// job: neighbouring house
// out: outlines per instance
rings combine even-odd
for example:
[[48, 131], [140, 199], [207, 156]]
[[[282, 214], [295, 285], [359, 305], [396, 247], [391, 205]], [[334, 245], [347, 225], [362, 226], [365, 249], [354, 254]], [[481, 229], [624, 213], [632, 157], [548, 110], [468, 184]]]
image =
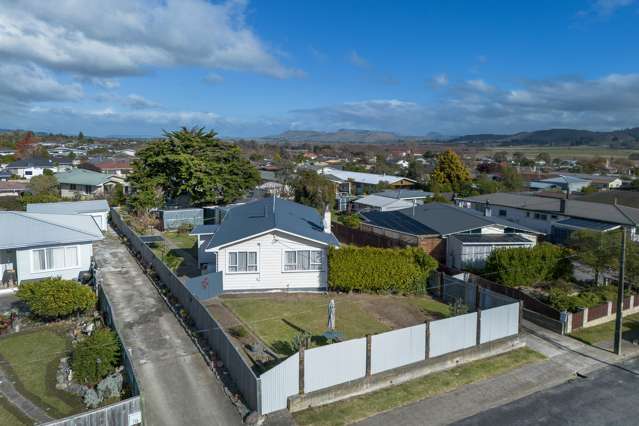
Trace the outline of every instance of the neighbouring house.
[[266, 181], [255, 188], [254, 192], [254, 196], [258, 197], [271, 196], [283, 198], [288, 198], [292, 194], [292, 190], [289, 185], [274, 181]]
[[66, 166], [60, 166], [51, 159], [37, 158], [28, 159], [18, 160], [8, 164], [5, 170], [14, 175], [27, 179], [29, 179], [34, 176], [38, 176], [43, 174], [46, 169], [50, 170], [53, 172], [57, 172], [66, 170]]
[[331, 231], [330, 211], [324, 213], [324, 218], [313, 208], [275, 197], [269, 197], [236, 206], [229, 210], [221, 224], [209, 241], [205, 251], [215, 256], [216, 264], [208, 266], [210, 272], [222, 272], [224, 292], [251, 291], [311, 291], [326, 290], [328, 283], [328, 271], [327, 254], [329, 246], [338, 246], [339, 242]]
[[397, 189], [393, 190], [387, 190], [372, 194], [385, 197], [402, 200], [408, 201], [412, 201], [423, 202], [428, 199], [433, 197], [434, 193], [420, 190], [404, 189]]
[[572, 176], [559, 176], [550, 178], [538, 180], [531, 180], [529, 183], [529, 187], [533, 190], [540, 190], [557, 189], [562, 191], [566, 191], [570, 193], [582, 191], [585, 188], [590, 186], [592, 182], [591, 180]]
[[109, 175], [124, 176], [130, 173], [133, 169], [132, 165], [127, 161], [102, 161], [102, 162], [93, 163], [101, 172]]
[[412, 207], [418, 201], [410, 201], [386, 197], [375, 194], [370, 194], [351, 201], [351, 209], [353, 212], [370, 211], [389, 211], [400, 210]]
[[200, 269], [208, 268], [211, 265], [216, 265], [215, 253], [206, 252], [206, 250], [210, 241], [219, 228], [219, 225], [213, 224], [207, 224], [209, 225], [202, 224], [194, 227], [190, 233], [191, 236], [197, 236], [198, 262]]
[[68, 215], [86, 215], [92, 217], [98, 227], [103, 231], [108, 230], [108, 222], [109, 206], [107, 200], [87, 200], [85, 201], [59, 202], [45, 203], [34, 203], [28, 204], [26, 209], [28, 213], [60, 214]]
[[0, 182], [7, 181], [12, 178], [12, 173], [6, 170], [0, 170]]
[[26, 181], [14, 180], [9, 180], [5, 181], [0, 181], [0, 196], [20, 196], [28, 191], [28, 184]]
[[494, 193], [456, 199], [457, 206], [483, 211], [487, 205], [492, 209], [493, 214], [518, 224], [552, 236], [554, 227], [562, 226], [560, 222], [572, 218], [585, 220], [589, 222], [573, 222], [572, 227], [579, 223], [586, 226], [580, 229], [594, 229], [608, 225], [620, 225], [628, 228], [632, 239], [637, 241], [636, 228], [639, 223], [639, 209], [614, 203], [608, 204], [585, 201], [569, 198], [542, 197], [531, 194], [501, 193]]
[[567, 172], [563, 175], [592, 181], [591, 182], [591, 187], [601, 190], [610, 190], [619, 188], [624, 184], [621, 178], [617, 176], [603, 175], [593, 174], [573, 173]]
[[529, 228], [492, 215], [491, 209], [480, 212], [440, 203], [429, 203], [402, 210], [386, 212], [365, 212], [360, 214], [364, 220], [359, 229], [376, 234], [405, 241], [421, 247], [441, 262], [451, 267], [461, 269], [482, 267], [486, 259], [496, 248], [533, 247], [541, 233]]
[[84, 215], [66, 215], [0, 211], [0, 227], [2, 238], [0, 238], [0, 276], [5, 284], [12, 282], [19, 284], [24, 281], [58, 276], [65, 279], [78, 279], [81, 273], [90, 269], [93, 252], [93, 242], [103, 240], [103, 235], [92, 217]]
[[79, 168], [64, 172], [55, 174], [60, 186], [61, 197], [75, 197], [88, 198], [105, 196], [115, 189], [116, 184], [120, 184], [124, 187], [126, 193], [126, 183], [123, 177], [114, 176]]
[[319, 174], [323, 175], [335, 184], [338, 211], [343, 211], [347, 209], [348, 203], [352, 200], [354, 196], [359, 196], [376, 190], [379, 185], [385, 184], [396, 189], [407, 188], [412, 188], [416, 183], [414, 180], [399, 176], [347, 171], [329, 167], [325, 167], [318, 170]]

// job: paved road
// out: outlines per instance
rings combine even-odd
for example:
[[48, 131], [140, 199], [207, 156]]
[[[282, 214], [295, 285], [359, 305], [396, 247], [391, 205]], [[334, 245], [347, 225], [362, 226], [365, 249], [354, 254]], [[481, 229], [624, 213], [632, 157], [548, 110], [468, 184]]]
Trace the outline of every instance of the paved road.
[[95, 245], [96, 257], [102, 271], [103, 287], [113, 305], [117, 327], [130, 350], [134, 368], [141, 390], [145, 424], [153, 426], [162, 425], [216, 426], [241, 424], [241, 420], [235, 408], [225, 394], [221, 384], [210, 370], [185, 331], [160, 297], [153, 285], [143, 273], [124, 245], [111, 235]]
[[555, 425], [634, 425], [638, 424], [637, 411], [639, 399], [639, 357], [625, 362], [619, 366], [612, 366], [597, 370], [585, 379], [575, 379], [563, 384], [516, 401], [506, 405], [489, 410], [454, 424], [460, 426], [483, 425], [530, 425], [534, 424]]

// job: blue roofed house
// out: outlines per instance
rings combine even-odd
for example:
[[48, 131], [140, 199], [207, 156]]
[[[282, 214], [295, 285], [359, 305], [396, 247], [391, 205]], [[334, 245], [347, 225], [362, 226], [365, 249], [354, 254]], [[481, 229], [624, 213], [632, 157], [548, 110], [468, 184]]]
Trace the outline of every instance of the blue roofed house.
[[339, 242], [331, 231], [330, 212], [326, 212], [323, 218], [315, 209], [290, 201], [274, 197], [269, 197], [234, 207], [228, 212], [220, 226], [209, 239], [205, 251], [214, 256], [215, 264], [210, 267], [210, 271], [222, 272], [224, 292], [253, 291], [310, 291], [325, 290], [327, 286], [328, 271], [327, 254], [329, 246], [338, 246]]
[[6, 211], [0, 213], [0, 275], [4, 287], [28, 280], [34, 280], [57, 276], [67, 279], [78, 279], [81, 273], [89, 270], [93, 253], [93, 242], [104, 239], [102, 233], [92, 218], [85, 215], [69, 215], [47, 214]]
[[63, 214], [70, 215], [76, 215], [78, 214], [91, 216], [102, 231], [106, 231], [108, 226], [108, 220], [109, 206], [107, 200], [86, 200], [84, 201], [61, 202], [43, 203], [35, 203], [27, 204], [27, 213]]

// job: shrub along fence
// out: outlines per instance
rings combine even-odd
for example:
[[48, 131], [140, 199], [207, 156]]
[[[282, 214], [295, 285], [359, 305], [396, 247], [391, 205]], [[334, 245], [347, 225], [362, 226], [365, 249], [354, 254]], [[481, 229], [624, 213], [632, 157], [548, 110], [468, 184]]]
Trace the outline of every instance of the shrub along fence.
[[260, 412], [260, 388], [259, 379], [253, 371], [251, 367], [233, 344], [231, 339], [198, 298], [194, 296], [178, 278], [129, 227], [123, 220], [117, 210], [111, 208], [111, 218], [117, 230], [127, 238], [134, 252], [138, 254], [142, 263], [146, 266], [152, 268], [161, 283], [169, 289], [171, 294], [185, 310], [195, 325], [196, 330], [205, 340], [209, 346], [223, 362], [225, 367], [229, 372], [249, 408]]
[[[596, 306], [589, 308], [585, 308], [577, 313], [568, 313], [568, 327], [565, 333], [569, 333], [578, 329], [590, 327], [598, 325], [615, 320], [617, 311], [616, 302], [612, 301], [608, 301]], [[635, 295], [624, 297], [623, 310], [623, 314], [627, 315], [639, 313], [639, 296]]]

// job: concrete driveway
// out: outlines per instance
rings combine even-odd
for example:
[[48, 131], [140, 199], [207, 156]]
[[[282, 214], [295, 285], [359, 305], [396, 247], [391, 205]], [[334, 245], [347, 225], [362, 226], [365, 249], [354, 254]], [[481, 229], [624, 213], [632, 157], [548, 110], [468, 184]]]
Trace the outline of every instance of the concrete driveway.
[[116, 326], [129, 350], [141, 391], [145, 425], [227, 425], [242, 424], [237, 411], [225, 394], [222, 386], [199, 353], [187, 334], [123, 244], [112, 234], [95, 245], [95, 253], [98, 263], [102, 269], [103, 287], [113, 306]]

